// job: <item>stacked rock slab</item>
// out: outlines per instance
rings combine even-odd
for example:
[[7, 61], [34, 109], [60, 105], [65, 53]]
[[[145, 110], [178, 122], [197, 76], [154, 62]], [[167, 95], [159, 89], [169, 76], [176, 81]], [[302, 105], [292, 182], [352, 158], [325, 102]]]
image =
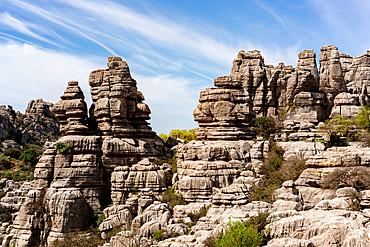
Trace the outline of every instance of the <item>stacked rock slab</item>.
[[149, 108], [143, 101], [144, 97], [140, 91], [137, 91], [136, 82], [131, 76], [128, 65], [119, 57], [109, 57], [108, 62], [108, 69], [92, 71], [89, 78], [89, 83], [91, 87], [91, 92], [93, 103], [90, 109], [91, 118], [95, 119], [97, 123], [99, 131], [104, 135], [119, 137], [154, 137], [155, 133], [151, 129], [146, 121], [150, 119], [149, 114], [151, 113]]
[[217, 88], [208, 88], [200, 92], [199, 104], [193, 113], [195, 121], [198, 121], [199, 127], [196, 135], [198, 139], [217, 140], [235, 140], [250, 139], [253, 137], [253, 133], [249, 127], [249, 123], [253, 120], [254, 116], [251, 105], [251, 101], [247, 92], [243, 88], [242, 82], [233, 78], [230, 76], [223, 76], [214, 80], [214, 83]]
[[[316, 55], [313, 50], [305, 50], [298, 54], [299, 59], [297, 67], [286, 66], [282, 63], [275, 67], [271, 65], [265, 66], [264, 60], [259, 51], [254, 50], [249, 52], [240, 51], [237, 59], [234, 60], [230, 77], [241, 81], [244, 87], [249, 93], [253, 110], [258, 117], [267, 116], [277, 116], [284, 112], [288, 112], [286, 119], [295, 119], [301, 121], [318, 122], [326, 117], [326, 112], [324, 113], [322, 109], [324, 103], [325, 95], [319, 92], [318, 70], [315, 62]], [[298, 105], [302, 106], [295, 109], [290, 106]]]
[[54, 115], [59, 119], [60, 125], [60, 130], [63, 135], [73, 135], [88, 134], [88, 128], [85, 123], [87, 116], [87, 107], [82, 90], [80, 88], [77, 81], [69, 81], [67, 89], [61, 97], [61, 101], [57, 102], [53, 108]]
[[[248, 93], [243, 87], [242, 78], [238, 78], [231, 76], [221, 76], [214, 80], [215, 88], [207, 88], [200, 93], [200, 103], [193, 112], [195, 121], [198, 121], [199, 127], [196, 133], [198, 141], [193, 141], [179, 148], [177, 158], [178, 174], [175, 175], [175, 185], [178, 193], [182, 194], [186, 202], [201, 202], [211, 200], [211, 196], [221, 188], [228, 187], [239, 177], [241, 172], [247, 169], [247, 162], [252, 168], [250, 151], [254, 143], [253, 141], [249, 141], [254, 135], [248, 126], [254, 119], [255, 115], [253, 114], [252, 103]], [[249, 194], [249, 186], [238, 186], [242, 193]], [[252, 54], [256, 58], [254, 66], [260, 66], [262, 61], [257, 59], [259, 54]], [[245, 204], [249, 199], [239, 197]]]
[[158, 193], [167, 188], [165, 176], [168, 172], [168, 167], [158, 167], [150, 162], [159, 157], [163, 151], [164, 142], [151, 130], [147, 122], [150, 111], [147, 105], [143, 103], [144, 97], [136, 88], [136, 83], [130, 76], [127, 64], [119, 58], [114, 57], [109, 59], [109, 69], [91, 72], [90, 80], [93, 102], [90, 112], [92, 118], [88, 119], [87, 106], [84, 100], [84, 96], [76, 81], [70, 81], [66, 90], [54, 107], [55, 116], [60, 119], [60, 130], [64, 136], [46, 150], [36, 166], [34, 174], [35, 180], [33, 187], [29, 192], [16, 218], [9, 234], [4, 237], [2, 246], [57, 246], [69, 237], [73, 231], [88, 229], [93, 223], [93, 211], [101, 211], [110, 201], [110, 177], [114, 168], [119, 167], [118, 171], [127, 171], [127, 176], [123, 182], [124, 186], [115, 187], [115, 193], [112, 197], [119, 194], [124, 196], [118, 198], [124, 200], [118, 203], [124, 204], [131, 189], [139, 191], [148, 186]]
[[337, 47], [332, 45], [328, 45], [321, 47], [320, 62], [320, 90], [327, 94], [328, 102], [328, 115], [332, 107], [333, 107], [334, 99], [339, 93], [347, 91], [346, 85], [344, 80], [344, 76], [341, 65], [339, 52]]

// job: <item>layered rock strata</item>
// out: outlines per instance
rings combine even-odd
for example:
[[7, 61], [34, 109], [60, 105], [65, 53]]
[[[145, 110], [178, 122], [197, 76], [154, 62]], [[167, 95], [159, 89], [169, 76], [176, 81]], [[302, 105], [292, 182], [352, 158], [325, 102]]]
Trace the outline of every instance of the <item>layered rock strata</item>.
[[41, 98], [36, 100], [31, 100], [28, 104], [27, 108], [24, 114], [17, 112], [10, 106], [0, 106], [0, 139], [5, 138], [11, 138], [16, 139], [17, 143], [21, 145], [27, 143], [33, 143], [42, 144], [48, 140], [53, 140], [60, 134], [59, 129], [59, 124], [52, 111], [53, 104], [42, 100]]
[[[28, 193], [9, 233], [4, 237], [3, 246], [57, 246], [66, 239], [76, 230], [88, 229], [92, 224], [93, 211], [101, 211], [108, 203], [111, 197], [116, 205], [130, 203], [129, 194], [134, 191], [144, 193], [132, 213], [131, 218], [129, 212], [119, 214], [123, 221], [130, 223], [139, 212], [145, 214], [146, 207], [152, 203], [150, 194], [159, 193], [167, 188], [166, 177], [169, 168], [165, 166], [158, 166], [150, 163], [163, 155], [164, 142], [150, 129], [148, 122], [150, 110], [147, 105], [143, 103], [144, 97], [137, 89], [135, 80], [131, 78], [127, 64], [117, 57], [113, 57], [108, 60], [108, 69], [104, 70], [93, 71], [90, 76], [90, 81], [93, 103], [90, 109], [90, 118], [88, 118], [87, 106], [84, 100], [84, 95], [76, 81], [70, 81], [60, 101], [54, 105], [53, 110], [56, 116], [60, 121], [60, 131], [64, 136], [48, 147], [38, 162], [34, 174], [35, 180], [33, 187]], [[150, 190], [145, 192], [146, 186]]]

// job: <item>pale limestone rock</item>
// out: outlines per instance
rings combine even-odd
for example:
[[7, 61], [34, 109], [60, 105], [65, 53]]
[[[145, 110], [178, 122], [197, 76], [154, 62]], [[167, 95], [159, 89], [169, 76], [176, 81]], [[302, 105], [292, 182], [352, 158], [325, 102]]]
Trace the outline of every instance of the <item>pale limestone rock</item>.
[[165, 203], [161, 203], [157, 201], [145, 209], [142, 213], [134, 218], [132, 222], [132, 226], [134, 229], [138, 229], [142, 227], [145, 224], [149, 222], [155, 222], [160, 225], [159, 226], [160, 229], [166, 229], [166, 225], [167, 226], [169, 221], [172, 217], [172, 211], [169, 205]]
[[[177, 175], [178, 181], [175, 185], [178, 192], [182, 194], [187, 202], [203, 202], [209, 200], [213, 192], [213, 187], [220, 188], [230, 186], [237, 177], [239, 177], [241, 172], [245, 171], [247, 167], [246, 163], [252, 160], [250, 152], [254, 143], [253, 141], [244, 141], [192, 141], [182, 146], [178, 150], [178, 155], [177, 166], [178, 170]], [[262, 140], [255, 148], [254, 154], [256, 158], [265, 156], [264, 143]]]
[[349, 117], [356, 117], [356, 115], [360, 112], [360, 108], [359, 97], [360, 96], [344, 92], [337, 95], [334, 100], [334, 106], [331, 112], [330, 118], [334, 118], [340, 115], [342, 116]]
[[89, 130], [86, 125], [85, 120], [87, 116], [87, 105], [84, 100], [84, 96], [82, 91], [78, 85], [78, 81], [69, 81], [67, 89], [61, 97], [62, 100], [56, 103], [53, 107], [53, 111], [55, 114], [56, 118], [58, 118], [60, 123], [60, 130], [63, 135], [79, 135], [88, 134]]
[[293, 161], [297, 159], [306, 159], [321, 153], [324, 152], [325, 148], [324, 144], [319, 142], [278, 142], [277, 145], [285, 150], [284, 155], [284, 159], [288, 161]]
[[182, 223], [178, 224], [169, 224], [166, 229], [167, 233], [170, 237], [174, 237], [179, 236], [186, 235], [189, 230], [189, 228], [186, 224]]
[[212, 204], [202, 203], [190, 203], [186, 205], [176, 205], [173, 209], [173, 218], [172, 220], [176, 223], [178, 223], [182, 222], [188, 224], [192, 223], [191, 218], [190, 220], [189, 214], [198, 215], [202, 213], [206, 210], [207, 206], [209, 206]]
[[[0, 108], [0, 138], [2, 138], [12, 130], [13, 130], [19, 134], [20, 140], [16, 140], [21, 144], [30, 143], [42, 145], [45, 141], [49, 140], [49, 141], [53, 140], [60, 135], [59, 128], [59, 124], [52, 111], [53, 104], [49, 102], [46, 102], [41, 99], [31, 100], [28, 104], [27, 108], [24, 114], [14, 110], [12, 106], [8, 105], [8, 107], [1, 105]], [[15, 146], [14, 146], [16, 148], [20, 148]]]
[[363, 224], [369, 220], [369, 219], [357, 213], [345, 210], [331, 210], [327, 211], [317, 210], [311, 210], [309, 211], [302, 211], [273, 222], [266, 226], [273, 240], [269, 241], [268, 246], [345, 246], [365, 246], [369, 245], [367, 238], [363, 236], [363, 232], [367, 232], [367, 231]]
[[121, 231], [110, 239], [109, 243], [104, 244], [103, 247], [136, 247], [140, 246], [140, 241], [138, 236], [136, 235], [131, 231]]
[[327, 94], [328, 100], [328, 108], [329, 112], [333, 107], [334, 99], [338, 94], [347, 91], [346, 85], [344, 81], [344, 77], [341, 66], [339, 53], [337, 47], [332, 45], [327, 45], [322, 47], [321, 46], [320, 63], [320, 90]]
[[159, 231], [161, 228], [160, 224], [156, 221], [152, 220], [152, 221], [147, 222], [142, 225], [138, 231], [138, 235], [144, 237], [150, 237], [155, 231]]

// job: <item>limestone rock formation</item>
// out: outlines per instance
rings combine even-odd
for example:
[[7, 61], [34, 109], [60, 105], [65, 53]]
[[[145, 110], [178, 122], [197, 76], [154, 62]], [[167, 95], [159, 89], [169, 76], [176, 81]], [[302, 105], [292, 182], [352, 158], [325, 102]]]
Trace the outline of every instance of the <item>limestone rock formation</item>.
[[118, 57], [110, 57], [108, 60], [108, 69], [102, 70], [98, 70], [91, 72], [89, 79], [93, 103], [90, 109], [91, 118], [97, 122], [98, 130], [104, 135], [110, 135], [116, 137], [126, 138], [131, 137], [154, 137], [155, 133], [151, 129], [146, 121], [150, 119], [149, 114], [151, 113], [149, 107], [143, 102], [144, 98], [141, 92], [137, 90], [136, 82], [131, 76], [127, 63]]
[[364, 222], [368, 222], [369, 218], [363, 216], [354, 212], [343, 210], [331, 210], [329, 211], [315, 210], [300, 212], [294, 214], [289, 217], [283, 218], [277, 221], [273, 222], [267, 226], [273, 239], [268, 242], [267, 246], [290, 246], [288, 247], [297, 246], [366, 246], [370, 244], [366, 236], [368, 231], [364, 226]]
[[[54, 114], [60, 121], [60, 131], [64, 136], [48, 147], [39, 161], [34, 172], [35, 180], [33, 186], [22, 200], [24, 201], [8, 234], [4, 237], [3, 246], [55, 246], [67, 239], [74, 230], [81, 230], [88, 229], [92, 224], [93, 211], [101, 211], [108, 203], [111, 197], [115, 201], [115, 205], [127, 203], [128, 207], [123, 209], [117, 208], [106, 213], [109, 220], [101, 226], [103, 230], [108, 230], [126, 223], [131, 223], [139, 212], [145, 214], [147, 208], [153, 201], [151, 197], [153, 189], [157, 194], [167, 188], [166, 179], [167, 169], [150, 163], [163, 155], [164, 142], [151, 130], [147, 122], [150, 111], [147, 105], [143, 103], [144, 97], [136, 88], [136, 83], [130, 76], [127, 64], [117, 57], [109, 58], [108, 69], [95, 71], [90, 76], [90, 81], [93, 103], [90, 109], [90, 118], [88, 118], [87, 106], [84, 100], [84, 96], [76, 81], [70, 81], [66, 90], [59, 101], [53, 107]], [[130, 189], [134, 188], [143, 195], [136, 201], [129, 198]], [[164, 227], [167, 221], [160, 221]], [[10, 200], [5, 197], [4, 202]], [[116, 197], [120, 192], [120, 198]], [[112, 171], [117, 168], [116, 172]]]
[[15, 139], [18, 144], [33, 143], [43, 144], [47, 140], [53, 140], [60, 134], [59, 129], [59, 123], [55, 117], [51, 109], [53, 105], [52, 103], [46, 102], [41, 99], [31, 100], [24, 114], [17, 112], [10, 106], [0, 106], [0, 139], [7, 137]]
[[61, 97], [61, 101], [57, 102], [53, 108], [53, 111], [60, 122], [60, 130], [63, 135], [79, 135], [88, 134], [88, 127], [86, 126], [87, 110], [87, 105], [84, 100], [84, 96], [82, 91], [78, 85], [78, 81], [69, 81], [67, 89]]

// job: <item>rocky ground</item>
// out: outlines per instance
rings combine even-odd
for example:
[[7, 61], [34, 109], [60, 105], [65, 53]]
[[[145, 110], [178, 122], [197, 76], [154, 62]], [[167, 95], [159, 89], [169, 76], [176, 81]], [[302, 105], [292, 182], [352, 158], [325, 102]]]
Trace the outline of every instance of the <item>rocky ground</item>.
[[[1, 180], [3, 197], [0, 202], [0, 211], [4, 220], [0, 228], [1, 246], [77, 246], [132, 247], [137, 246], [180, 247], [229, 246], [220, 244], [220, 237], [227, 236], [235, 221], [250, 226], [263, 238], [256, 245], [277, 246], [370, 246], [370, 169], [370, 148], [366, 142], [368, 131], [361, 122], [353, 121], [366, 111], [368, 104], [368, 79], [370, 75], [370, 52], [355, 58], [339, 52], [337, 47], [329, 45], [321, 48], [319, 69], [316, 64], [316, 55], [313, 50], [305, 50], [298, 54], [298, 64], [295, 68], [281, 64], [276, 66], [266, 65], [259, 51], [240, 51], [233, 63], [231, 75], [215, 78], [214, 87], [201, 91], [198, 105], [193, 114], [198, 124], [196, 139], [186, 142], [170, 138], [165, 142], [154, 133], [147, 122], [150, 118], [150, 110], [130, 73], [128, 66], [120, 57], [108, 58], [108, 68], [91, 72], [89, 79], [93, 103], [88, 111], [83, 94], [76, 81], [70, 81], [60, 101], [53, 106], [52, 112], [59, 120], [62, 137], [52, 143], [45, 143], [44, 150], [35, 167], [33, 181], [20, 183], [10, 179]], [[20, 113], [12, 114], [10, 108], [4, 107], [9, 125], [14, 123]], [[17, 146], [15, 142], [5, 141], [4, 149]], [[46, 112], [28, 110], [35, 113], [34, 119]]]

